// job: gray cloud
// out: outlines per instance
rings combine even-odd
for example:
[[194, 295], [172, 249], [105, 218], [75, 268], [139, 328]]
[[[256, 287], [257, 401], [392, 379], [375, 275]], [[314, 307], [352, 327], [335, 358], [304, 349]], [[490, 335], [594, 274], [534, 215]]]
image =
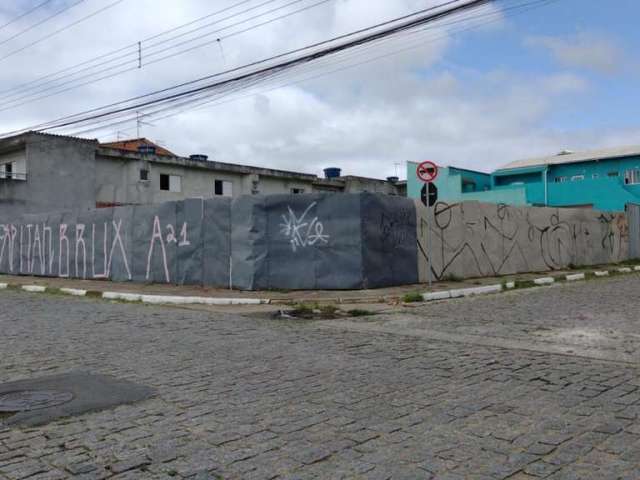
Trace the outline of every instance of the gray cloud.
[[541, 47], [549, 50], [555, 59], [564, 66], [582, 68], [605, 74], [614, 74], [624, 70], [625, 56], [623, 49], [611, 38], [593, 33], [581, 32], [574, 35], [562, 37], [542, 36], [534, 36], [526, 39], [526, 44], [533, 47]]

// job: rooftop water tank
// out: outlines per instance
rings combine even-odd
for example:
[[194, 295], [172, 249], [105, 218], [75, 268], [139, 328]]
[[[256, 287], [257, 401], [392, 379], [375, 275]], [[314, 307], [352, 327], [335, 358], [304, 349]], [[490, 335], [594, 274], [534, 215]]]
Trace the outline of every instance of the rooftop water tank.
[[397, 183], [399, 181], [399, 177], [395, 176], [391, 176], [386, 178], [389, 183]]
[[208, 160], [208, 156], [203, 154], [191, 154], [189, 158], [194, 161], [201, 161], [203, 162]]
[[328, 179], [337, 178], [341, 176], [341, 169], [339, 168], [331, 167], [329, 168], [325, 168], [324, 170], [325, 178]]

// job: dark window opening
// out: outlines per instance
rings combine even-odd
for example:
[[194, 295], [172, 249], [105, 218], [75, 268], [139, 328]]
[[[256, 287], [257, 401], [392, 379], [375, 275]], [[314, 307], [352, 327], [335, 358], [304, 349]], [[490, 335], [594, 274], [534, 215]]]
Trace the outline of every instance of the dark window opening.
[[302, 188], [291, 188], [291, 193], [294, 194], [304, 194], [305, 190]]
[[13, 165], [12, 163], [9, 163], [5, 164], [5, 173], [7, 178], [12, 178], [13, 169]]
[[169, 191], [170, 189], [170, 184], [169, 175], [167, 174], [160, 174], [160, 190], [164, 190]]
[[219, 180], [215, 180], [214, 183], [214, 194], [217, 195], [223, 195], [223, 181]]
[[140, 180], [145, 181], [147, 181], [149, 178], [149, 170], [145, 169], [141, 169], [140, 172]]
[[618, 177], [619, 175], [619, 173], [617, 172], [610, 172], [606, 175], [608, 175], [608, 177]]

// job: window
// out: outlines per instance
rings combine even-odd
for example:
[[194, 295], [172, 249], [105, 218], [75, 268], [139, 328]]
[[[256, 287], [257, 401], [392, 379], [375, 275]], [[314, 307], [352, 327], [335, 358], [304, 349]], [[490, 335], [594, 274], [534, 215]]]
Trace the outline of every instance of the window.
[[214, 195], [219, 196], [233, 197], [233, 184], [231, 181], [215, 180], [214, 183]]
[[612, 172], [610, 172], [606, 175], [609, 177], [618, 177], [619, 175], [620, 174], [616, 171]]
[[304, 188], [291, 188], [291, 194], [304, 194], [305, 192]]
[[141, 169], [140, 172], [140, 180], [143, 181], [148, 181], [149, 179], [149, 170], [145, 169]]
[[563, 183], [568, 181], [568, 177], [564, 176], [559, 176], [561, 177], [555, 177], [555, 183]]
[[8, 163], [4, 165], [5, 169], [5, 173], [7, 178], [12, 178], [13, 168], [13, 163]]
[[575, 175], [571, 177], [571, 181], [581, 181], [585, 179], [585, 176], [583, 175]]
[[163, 190], [173, 192], [181, 192], [181, 177], [176, 175], [160, 174], [160, 190]]
[[625, 184], [631, 185], [640, 184], [640, 171], [639, 169], [636, 169], [632, 170], [627, 170], [625, 173], [625, 178], [624, 180]]

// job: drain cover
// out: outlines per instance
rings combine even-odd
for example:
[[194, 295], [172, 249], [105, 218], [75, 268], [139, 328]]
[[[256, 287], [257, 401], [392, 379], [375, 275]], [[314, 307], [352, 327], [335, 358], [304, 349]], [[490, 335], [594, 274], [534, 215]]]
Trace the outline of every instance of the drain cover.
[[35, 410], [57, 406], [71, 401], [74, 397], [72, 393], [49, 390], [34, 391], [22, 390], [0, 394], [0, 412], [18, 412]]
[[[46, 424], [53, 420], [116, 407], [120, 405], [135, 403], [152, 397], [155, 393], [154, 389], [110, 376], [77, 371], [61, 374], [0, 384], [0, 430], [7, 426], [36, 426]], [[0, 463], [2, 457], [0, 452]]]

